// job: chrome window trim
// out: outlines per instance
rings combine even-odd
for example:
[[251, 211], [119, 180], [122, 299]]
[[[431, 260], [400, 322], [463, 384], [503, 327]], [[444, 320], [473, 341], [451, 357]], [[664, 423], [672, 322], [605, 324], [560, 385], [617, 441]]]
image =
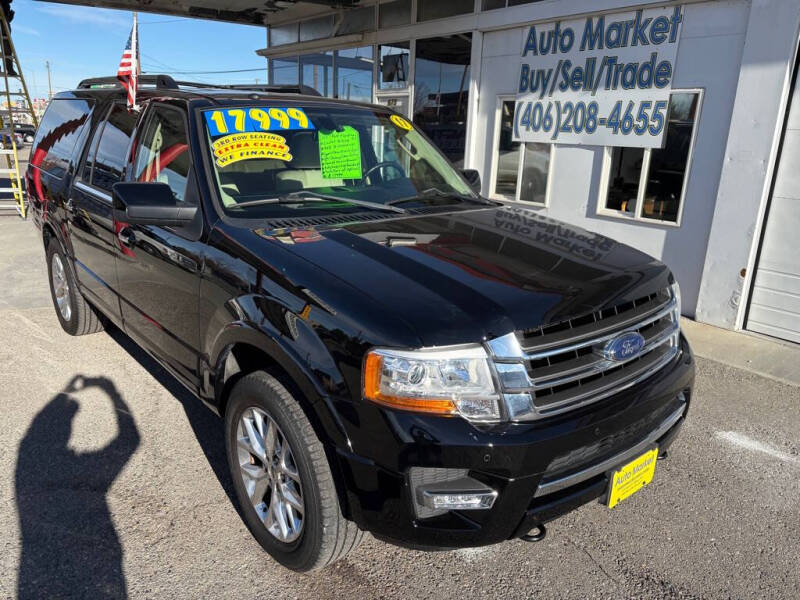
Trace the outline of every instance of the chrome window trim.
[[73, 184], [73, 187], [93, 196], [98, 199], [102, 200], [110, 204], [112, 203], [112, 196], [105, 192], [95, 188], [85, 183], [81, 179], [76, 179]]

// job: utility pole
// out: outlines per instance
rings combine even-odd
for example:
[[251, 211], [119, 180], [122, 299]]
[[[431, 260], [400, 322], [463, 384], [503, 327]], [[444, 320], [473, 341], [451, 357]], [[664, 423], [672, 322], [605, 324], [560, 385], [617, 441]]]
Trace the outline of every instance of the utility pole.
[[51, 100], [53, 96], [51, 80], [51, 76], [50, 65], [49, 61], [46, 61], [45, 63], [47, 71], [48, 77], [48, 83], [49, 99]]

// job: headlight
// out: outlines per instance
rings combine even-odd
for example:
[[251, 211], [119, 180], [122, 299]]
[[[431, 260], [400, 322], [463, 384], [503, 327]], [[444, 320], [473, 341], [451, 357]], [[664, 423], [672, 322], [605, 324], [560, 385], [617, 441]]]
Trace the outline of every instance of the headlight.
[[491, 373], [486, 353], [480, 345], [470, 345], [455, 348], [408, 351], [376, 349], [368, 353], [364, 363], [363, 380], [363, 391], [365, 399], [396, 408], [441, 415], [460, 415], [468, 419], [478, 421], [496, 421], [500, 419], [498, 396]]
[[670, 287], [672, 294], [676, 301], [677, 305], [676, 312], [679, 318], [681, 314], [681, 294], [679, 285], [676, 280]]

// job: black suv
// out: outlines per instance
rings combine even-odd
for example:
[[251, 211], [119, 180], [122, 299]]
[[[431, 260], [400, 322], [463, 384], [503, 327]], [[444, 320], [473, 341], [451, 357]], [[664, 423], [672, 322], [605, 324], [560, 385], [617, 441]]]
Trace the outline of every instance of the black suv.
[[143, 81], [139, 111], [128, 111], [121, 88], [94, 79], [53, 98], [37, 132], [26, 180], [35, 222], [42, 232], [55, 308], [62, 327], [73, 336], [96, 332], [109, 323], [121, 328], [224, 419], [228, 461], [244, 519], [254, 536], [273, 557], [295, 571], [319, 568], [349, 553], [367, 531], [390, 542], [426, 549], [484, 545], [514, 538], [541, 540], [547, 522], [594, 499], [613, 505], [647, 484], [687, 414], [694, 377], [692, 353], [679, 330], [680, 293], [672, 274], [662, 263], [621, 243], [521, 209], [487, 200], [476, 194], [477, 172], [458, 172], [410, 121], [383, 107], [270, 90], [205, 89], [181, 85], [164, 76]]

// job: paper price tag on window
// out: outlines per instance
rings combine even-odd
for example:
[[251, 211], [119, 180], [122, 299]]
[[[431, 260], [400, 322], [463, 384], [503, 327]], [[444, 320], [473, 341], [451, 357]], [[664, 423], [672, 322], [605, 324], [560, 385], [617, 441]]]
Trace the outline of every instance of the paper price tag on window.
[[344, 126], [340, 132], [335, 130], [329, 132], [319, 131], [319, 147], [322, 177], [326, 179], [362, 179], [362, 174], [360, 140], [358, 132], [350, 126]]

